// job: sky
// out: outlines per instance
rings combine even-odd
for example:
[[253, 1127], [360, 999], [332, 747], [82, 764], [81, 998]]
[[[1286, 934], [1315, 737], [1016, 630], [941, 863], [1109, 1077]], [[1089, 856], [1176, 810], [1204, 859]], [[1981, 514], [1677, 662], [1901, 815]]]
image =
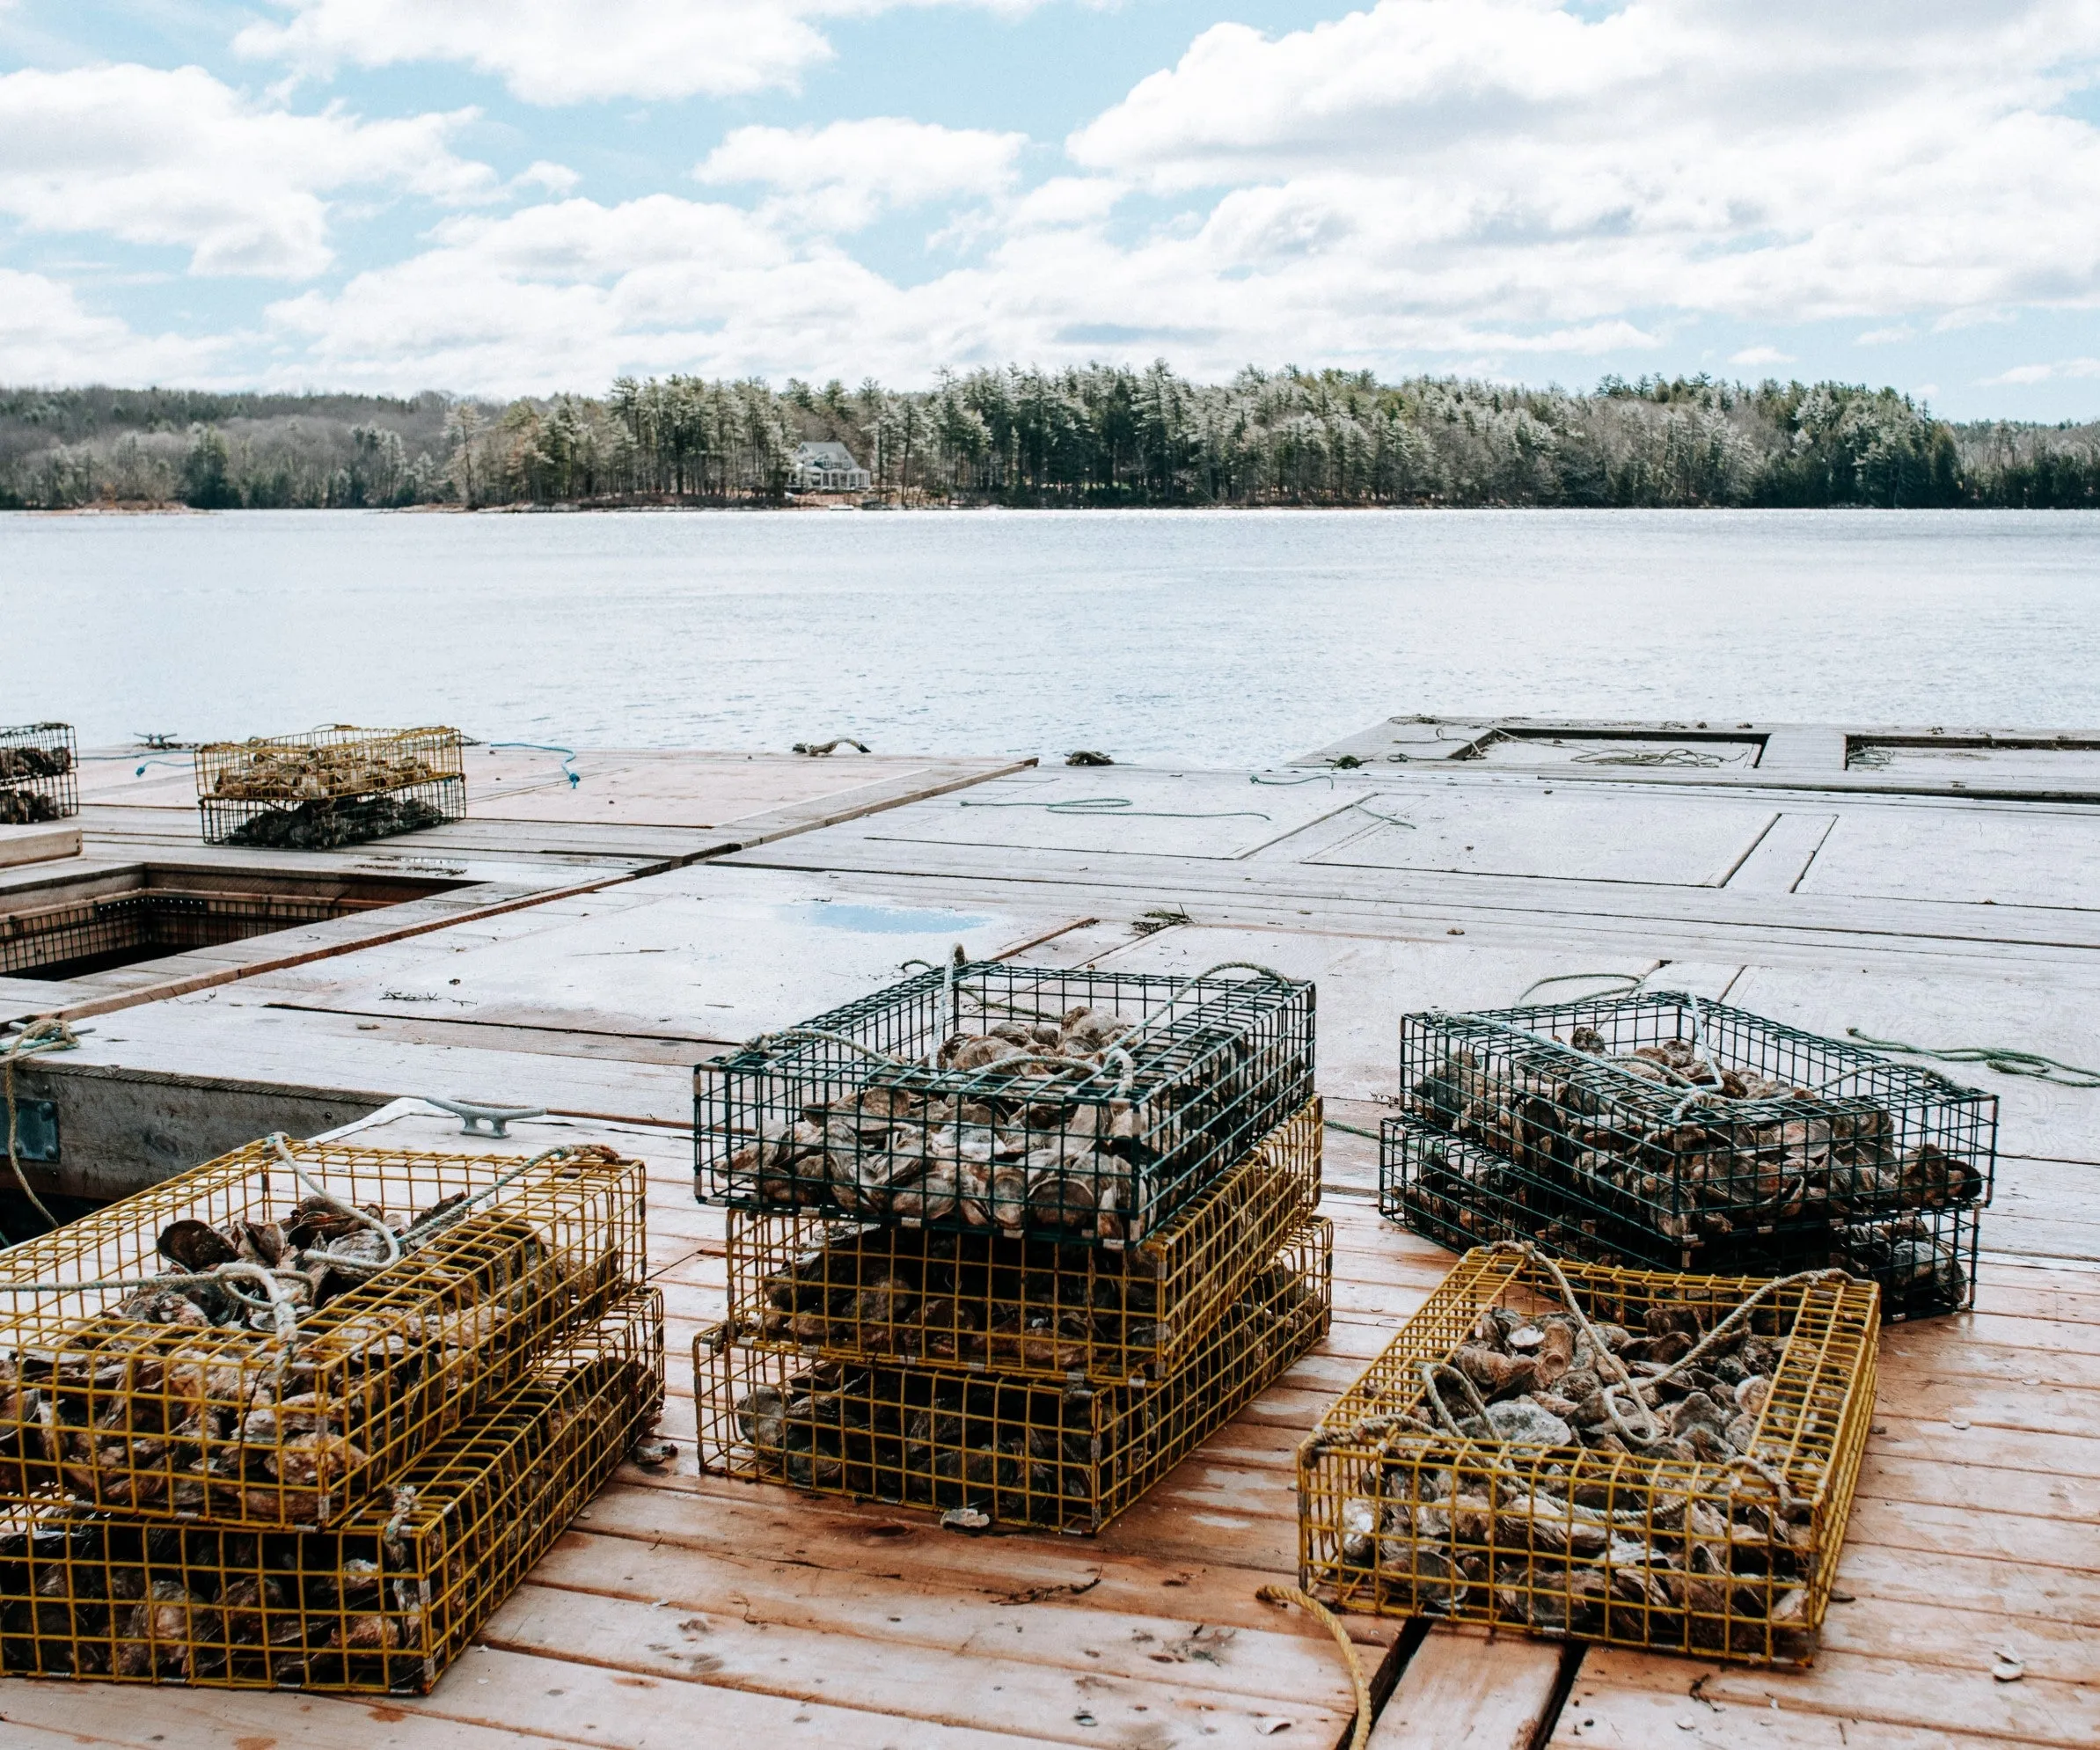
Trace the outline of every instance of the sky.
[[1951, 418], [2082, 419], [2100, 415], [2100, 0], [1386, 0], [1353, 12], [1324, 0], [0, 0], [0, 382], [510, 394], [601, 391], [620, 372], [931, 385], [943, 370], [1161, 360], [1201, 381], [1289, 364], [1590, 386], [1606, 374], [1841, 379], [1897, 386]]

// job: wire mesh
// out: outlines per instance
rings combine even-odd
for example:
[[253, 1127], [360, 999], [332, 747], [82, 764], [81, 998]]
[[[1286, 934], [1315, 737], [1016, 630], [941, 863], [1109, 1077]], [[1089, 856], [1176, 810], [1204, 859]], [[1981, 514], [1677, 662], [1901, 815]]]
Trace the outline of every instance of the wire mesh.
[[299, 1533], [239, 1531], [52, 1506], [18, 1510], [0, 1520], [0, 1670], [9, 1674], [340, 1692], [427, 1692], [606, 1479], [660, 1410], [664, 1390], [662, 1298], [653, 1290], [616, 1302], [598, 1322], [563, 1343], [503, 1398], [421, 1454], [391, 1494], [370, 1502], [337, 1530]]
[[[392, 1152], [313, 1142], [289, 1146], [304, 1170], [343, 1204], [360, 1206], [392, 1232], [405, 1256], [391, 1264], [378, 1234], [303, 1188], [267, 1144], [258, 1143], [0, 1254], [0, 1496], [66, 1495], [84, 1505], [251, 1527], [324, 1527], [338, 1521], [484, 1402], [524, 1376], [540, 1349], [643, 1279], [645, 1256], [642, 1167], [592, 1146], [543, 1160]], [[259, 1288], [267, 1276], [289, 1300], [295, 1329], [286, 1342]], [[209, 1272], [163, 1286], [157, 1277]]]
[[818, 1216], [728, 1213], [728, 1256], [730, 1322], [741, 1341], [865, 1362], [895, 1361], [1052, 1379], [1138, 1385], [1165, 1380], [1214, 1329], [1249, 1277], [1270, 1262], [1294, 1226], [1319, 1205], [1323, 1136], [1321, 1103], [1316, 1097], [1162, 1229], [1121, 1252], [983, 1234], [830, 1222]]
[[[1481, 1014], [1409, 1014], [1401, 1023], [1405, 1109], [1423, 1123], [1504, 1159], [1515, 1185], [1543, 1194], [1539, 1213], [1553, 1215], [1557, 1194], [1620, 1238], [1628, 1256], [1684, 1265], [1725, 1241], [1730, 1267], [1752, 1267], [1760, 1254], [1753, 1239], [1913, 1216], [1928, 1230], [1949, 1228], [1935, 1214], [1987, 1204], [1994, 1179], [1996, 1099], [1921, 1067], [1891, 1063], [1863, 1050], [1678, 992], [1644, 993]], [[1494, 1180], [1484, 1159], [1462, 1150], [1453, 1159]]]
[[[1392, 1615], [1423, 1615], [1625, 1645], [1759, 1662], [1809, 1663], [1827, 1603], [1873, 1410], [1879, 1292], [1872, 1285], [1826, 1279], [1778, 1289], [1697, 1364], [1656, 1389], [1657, 1441], [1638, 1453], [1610, 1426], [1599, 1402], [1599, 1359], [1570, 1317], [1545, 1263], [1510, 1249], [1469, 1251], [1363, 1376], [1334, 1404], [1298, 1452], [1302, 1584], [1333, 1607]], [[1760, 1280], [1563, 1265], [1577, 1303], [1636, 1379], [1687, 1351], [1763, 1284]]]
[[1226, 1316], [1178, 1373], [1157, 1387], [1093, 1388], [900, 1366], [871, 1367], [832, 1359], [810, 1364], [788, 1353], [730, 1343], [721, 1325], [702, 1331], [693, 1344], [700, 1468], [749, 1480], [782, 1482], [815, 1493], [864, 1497], [944, 1510], [972, 1509], [996, 1521], [1093, 1534], [1121, 1512], [1325, 1335], [1331, 1310], [1332, 1229], [1323, 1217], [1305, 1219], [1269, 1264], [1243, 1285]]
[[73, 974], [196, 948], [217, 945], [302, 924], [324, 921], [368, 908], [340, 898], [247, 893], [192, 892], [157, 888], [77, 900], [0, 916], [0, 976]]
[[274, 849], [326, 849], [424, 829], [465, 817], [466, 799], [464, 778], [444, 777], [362, 796], [326, 797], [290, 803], [208, 798], [199, 803], [204, 842]]
[[39, 824], [75, 816], [78, 812], [77, 755], [75, 731], [70, 724], [49, 722], [0, 729], [0, 825]]
[[1558, 1255], [1591, 1261], [1735, 1274], [1780, 1275], [1816, 1268], [1841, 1268], [1880, 1285], [1885, 1323], [1964, 1311], [1973, 1303], [1981, 1215], [1974, 1203], [1962, 1202], [1848, 1218], [1833, 1211], [1764, 1227], [1676, 1242], [1591, 1194], [1580, 1178], [1544, 1175], [1495, 1150], [1400, 1113], [1384, 1120], [1380, 1146], [1380, 1205], [1387, 1217], [1455, 1251], [1495, 1240], [1533, 1240]]
[[933, 970], [698, 1068], [695, 1077], [697, 1188], [700, 1196], [750, 1210], [802, 1209], [824, 1215], [912, 1222], [939, 1231], [1039, 1237], [1115, 1248], [1136, 1243], [1166, 1222], [1313, 1096], [1313, 986], [1262, 971], [1188, 979], [986, 963]]
[[298, 735], [201, 745], [195, 752], [195, 772], [204, 841], [279, 849], [321, 849], [416, 830], [465, 817], [465, 793], [461, 735], [450, 728], [380, 730], [338, 726]]

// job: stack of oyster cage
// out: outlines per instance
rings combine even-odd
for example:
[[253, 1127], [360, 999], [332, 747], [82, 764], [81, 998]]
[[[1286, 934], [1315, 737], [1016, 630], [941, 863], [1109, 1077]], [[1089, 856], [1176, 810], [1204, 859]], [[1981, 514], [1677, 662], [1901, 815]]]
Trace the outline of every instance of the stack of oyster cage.
[[942, 967], [750, 1045], [695, 1072], [698, 1193], [728, 1207], [728, 1318], [694, 1343], [700, 1466], [723, 1474], [942, 1510], [971, 1525], [997, 1521], [1093, 1532], [1115, 1516], [1323, 1335], [1331, 1298], [1331, 1234], [1319, 1215], [1322, 1124], [1313, 1091], [1313, 988], [1263, 969], [1234, 965], [1182, 978], [995, 963]]
[[391, 1151], [269, 1138], [0, 1255], [0, 1669], [8, 1674], [375, 1693], [428, 1690], [655, 1419], [662, 1400], [662, 1306], [646, 1286], [642, 1168], [597, 1146], [559, 1148], [529, 1159]]
[[1980, 1212], [1990, 1200], [1994, 1172], [1996, 1099], [1928, 1070], [1682, 992], [1639, 993], [1482, 1013], [1413, 1014], [1402, 1021], [1401, 1108], [1383, 1126], [1380, 1202], [1387, 1216], [1456, 1250], [1495, 1240], [1532, 1240], [1560, 1256], [1668, 1270], [1767, 1277], [1833, 1266], [1878, 1284], [1886, 1321], [1954, 1312], [1972, 1304]]

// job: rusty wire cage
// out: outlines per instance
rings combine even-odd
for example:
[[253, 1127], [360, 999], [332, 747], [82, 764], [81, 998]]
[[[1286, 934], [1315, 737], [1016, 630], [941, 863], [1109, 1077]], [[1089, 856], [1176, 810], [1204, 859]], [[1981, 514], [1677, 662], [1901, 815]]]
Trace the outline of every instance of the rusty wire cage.
[[1488, 1013], [1412, 1014], [1402, 1020], [1403, 1109], [1424, 1124], [1502, 1156], [1520, 1183], [1566, 1197], [1648, 1242], [1629, 1255], [1687, 1268], [1701, 1248], [1726, 1241], [1730, 1269], [1759, 1267], [1753, 1237], [1987, 1205], [1994, 1183], [1996, 1099], [1927, 1070], [1680, 992], [1646, 992]]
[[[483, 1402], [523, 1376], [542, 1348], [642, 1280], [646, 1262], [642, 1168], [594, 1145], [522, 1158], [422, 1153], [318, 1143], [290, 1143], [304, 1183], [266, 1140], [0, 1253], [0, 1497], [18, 1500], [63, 1495], [85, 1506], [248, 1527], [322, 1527], [340, 1520]], [[391, 1263], [378, 1226], [389, 1229], [401, 1255]]]
[[1386, 1216], [1454, 1250], [1496, 1240], [1533, 1240], [1558, 1255], [1596, 1262], [1730, 1274], [1774, 1275], [1825, 1267], [1840, 1268], [1877, 1283], [1882, 1289], [1884, 1323], [1935, 1316], [1965, 1309], [1973, 1303], [1981, 1212], [1972, 1201], [1847, 1217], [1824, 1204], [1818, 1213], [1759, 1228], [1671, 1241], [1597, 1197], [1571, 1175], [1542, 1174], [1498, 1151], [1403, 1113], [1387, 1117], [1380, 1129], [1380, 1206]]
[[755, 1211], [789, 1208], [869, 1220], [894, 1219], [941, 1231], [1025, 1235], [1116, 1248], [1135, 1243], [1166, 1222], [1313, 1096], [1313, 986], [1257, 969], [1222, 969], [1189, 978], [985, 963], [935, 969], [698, 1067], [695, 1077], [697, 1191], [703, 1197]]
[[[1542, 1257], [1511, 1246], [1469, 1251], [1372, 1366], [1329, 1410], [1298, 1452], [1302, 1584], [1334, 1607], [1393, 1615], [1429, 1615], [1631, 1646], [1767, 1663], [1809, 1663], [1829, 1598], [1874, 1401], [1878, 1290], [1843, 1278], [1795, 1282], [1769, 1292], [1701, 1367], [1677, 1376], [1692, 1388], [1657, 1408], [1662, 1442], [1638, 1454], [1598, 1416], [1595, 1364]], [[1679, 1358], [1766, 1282], [1570, 1264], [1561, 1266], [1584, 1313], [1631, 1368], [1642, 1354]], [[1732, 1395], [1727, 1433], [1716, 1432], [1721, 1391]], [[1585, 1393], [1579, 1407], [1555, 1395], [1561, 1381]]]
[[62, 1507], [18, 1508], [0, 1520], [0, 1670], [9, 1674], [366, 1693], [427, 1692], [606, 1479], [660, 1411], [664, 1390], [662, 1297], [650, 1290], [617, 1301], [596, 1323], [567, 1338], [502, 1398], [435, 1445], [398, 1478], [398, 1485], [333, 1531], [255, 1533]]
[[1164, 1381], [1211, 1334], [1251, 1276], [1268, 1263], [1299, 1222], [1319, 1205], [1323, 1136], [1321, 1105], [1317, 1096], [1166, 1226], [1120, 1252], [991, 1235], [830, 1222], [819, 1216], [728, 1213], [729, 1317], [739, 1340], [859, 1362], [894, 1361], [1020, 1376], [1135, 1385]]
[[423, 828], [465, 817], [466, 798], [460, 732], [449, 728], [383, 730], [336, 726], [297, 735], [200, 745], [194, 758], [204, 841], [278, 849], [323, 849]]
[[1332, 1228], [1323, 1217], [1304, 1220], [1269, 1264], [1243, 1285], [1228, 1315], [1174, 1377], [1157, 1387], [1094, 1388], [899, 1366], [871, 1367], [832, 1359], [810, 1363], [789, 1353], [729, 1343], [725, 1326], [704, 1329], [693, 1343], [699, 1459], [702, 1470], [823, 1492], [948, 1510], [975, 1509], [995, 1521], [1092, 1534], [1108, 1524], [1323, 1336], [1331, 1314]]
[[78, 813], [77, 750], [74, 728], [65, 723], [48, 722], [0, 729], [0, 825], [38, 824], [72, 816]]

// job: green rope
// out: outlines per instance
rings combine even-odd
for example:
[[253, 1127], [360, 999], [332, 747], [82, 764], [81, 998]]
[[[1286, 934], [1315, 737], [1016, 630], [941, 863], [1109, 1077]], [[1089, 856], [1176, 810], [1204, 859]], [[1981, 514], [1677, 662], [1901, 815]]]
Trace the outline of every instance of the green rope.
[[1981, 1046], [1932, 1049], [1872, 1036], [1855, 1028], [1847, 1027], [1847, 1034], [1865, 1045], [1882, 1051], [1954, 1063], [1979, 1064], [2003, 1074], [2030, 1078], [2064, 1087], [2086, 1089], [2100, 1089], [2100, 1072], [2066, 1063], [2039, 1054], [2015, 1049]]
[[1332, 1118], [1323, 1118], [1325, 1128], [1375, 1141], [1381, 1140], [1379, 1132], [1352, 1125]]
[[963, 800], [957, 806], [964, 808], [1037, 808], [1063, 814], [1116, 816], [1121, 817], [1213, 818], [1252, 817], [1269, 822], [1270, 816], [1255, 811], [1168, 811], [1139, 809], [1127, 798], [1109, 796], [1072, 798], [1055, 802]]
[[1535, 980], [1523, 990], [1515, 1000], [1520, 1006], [1533, 992], [1549, 985], [1570, 982], [1589, 982], [1606, 980], [1623, 985], [1629, 991], [1639, 988], [1643, 985], [1646, 975], [1598, 971], [1553, 975]]

